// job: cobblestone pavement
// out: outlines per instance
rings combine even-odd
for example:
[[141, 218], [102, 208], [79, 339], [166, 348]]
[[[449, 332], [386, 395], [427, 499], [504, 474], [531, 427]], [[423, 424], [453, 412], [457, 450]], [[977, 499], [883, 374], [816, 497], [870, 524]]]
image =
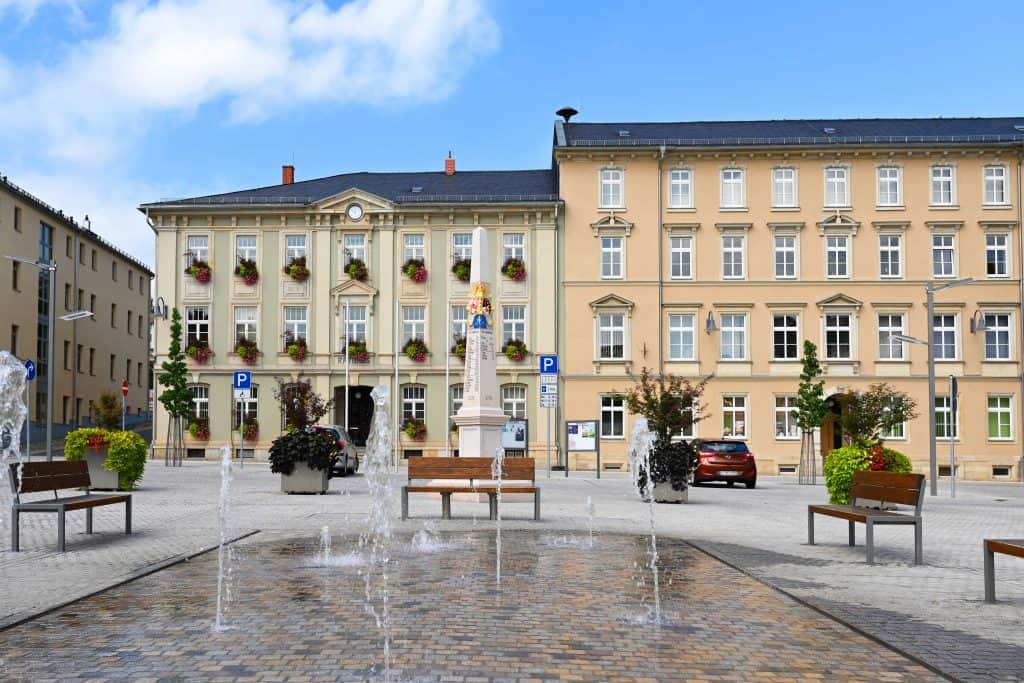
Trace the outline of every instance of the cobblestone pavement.
[[[906, 528], [876, 529], [876, 566], [865, 565], [862, 526], [855, 549], [847, 546], [844, 521], [818, 518], [816, 546], [806, 546], [806, 504], [825, 500], [823, 486], [802, 486], [784, 478], [762, 478], [755, 490], [711, 486], [692, 489], [688, 506], [657, 506], [658, 534], [682, 539], [908, 653], [949, 675], [968, 680], [1024, 681], [1024, 560], [996, 557], [998, 605], [982, 603], [982, 537], [1024, 537], [1024, 489], [1018, 484], [960, 483], [955, 501], [943, 489], [939, 498], [927, 497], [924, 508], [925, 566], [912, 565], [912, 532]], [[211, 547], [216, 541], [218, 470], [216, 463], [186, 462], [184, 468], [164, 468], [162, 462], [151, 464], [141, 488], [135, 493], [133, 536], [123, 536], [120, 510], [100, 508], [96, 512], [95, 535], [85, 536], [83, 515], [69, 515], [68, 553], [55, 553], [55, 520], [53, 514], [22, 517], [22, 553], [0, 552], [0, 623], [9, 623], [161, 566], [170, 559]], [[286, 496], [279, 493], [278, 478], [260, 464], [248, 464], [236, 473], [233, 498], [234, 536], [260, 530], [249, 542], [313, 537], [325, 523], [338, 535], [360, 531], [369, 503], [362, 476], [333, 480], [330, 496]], [[547, 479], [541, 471], [543, 522], [531, 522], [531, 505], [506, 505], [505, 527], [578, 534], [587, 527], [585, 499], [592, 496], [597, 511], [596, 534], [645, 532], [648, 512], [631, 491], [628, 474], [606, 472], [600, 481], [583, 474]], [[485, 503], [453, 502], [454, 521], [440, 521], [440, 501], [428, 495], [411, 496], [411, 519], [397, 527], [407, 534], [429, 524], [443, 532], [489, 530]], [[8, 538], [7, 487], [2, 488], [3, 538]], [[152, 581], [166, 581], [167, 570], [152, 575]]]
[[[391, 673], [395, 680], [547, 681], [822, 680], [940, 681], [925, 668], [778, 593], [677, 540], [662, 540], [661, 625], [650, 624], [652, 583], [645, 578], [648, 548], [644, 536], [603, 534], [594, 547], [541, 531], [512, 531], [503, 535], [502, 584], [496, 585], [494, 535], [490, 530], [442, 535], [437, 543], [411, 544], [408, 536], [398, 539], [388, 571]], [[211, 632], [217, 560], [212, 553], [66, 607], [7, 633], [0, 650], [10, 680], [160, 679], [181, 681], [226, 679], [358, 681], [383, 678], [382, 632], [364, 609], [365, 557], [350, 540], [334, 562], [317, 559], [314, 539], [245, 545], [226, 618], [229, 631]], [[374, 581], [372, 595], [385, 584]]]

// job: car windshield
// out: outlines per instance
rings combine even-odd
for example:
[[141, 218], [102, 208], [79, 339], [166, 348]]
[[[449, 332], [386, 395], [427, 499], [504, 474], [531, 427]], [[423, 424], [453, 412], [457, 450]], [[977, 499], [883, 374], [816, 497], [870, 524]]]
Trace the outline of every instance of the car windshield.
[[701, 450], [714, 453], [745, 453], [749, 452], [745, 443], [739, 442], [713, 441], [715, 442], [704, 442], [701, 446]]

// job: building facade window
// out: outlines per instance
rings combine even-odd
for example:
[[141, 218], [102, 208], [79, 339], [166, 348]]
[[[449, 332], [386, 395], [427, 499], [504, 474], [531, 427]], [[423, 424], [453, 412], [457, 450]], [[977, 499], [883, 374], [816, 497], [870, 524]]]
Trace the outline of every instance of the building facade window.
[[11, 261], [12, 274], [11, 283], [12, 290], [16, 292], [20, 290], [20, 263], [16, 261]]
[[420, 385], [402, 386], [402, 417], [404, 422], [413, 419], [421, 421], [426, 420], [425, 407], [426, 387]]
[[774, 237], [774, 267], [776, 279], [792, 279], [796, 278], [796, 237], [791, 235], [778, 235]]
[[117, 315], [117, 304], [112, 302], [110, 310], [110, 325], [112, 329], [117, 327], [116, 321]]
[[307, 306], [284, 306], [284, 328], [283, 332], [286, 340], [291, 341], [302, 339], [307, 340], [308, 324]]
[[343, 244], [345, 257], [344, 262], [346, 266], [354, 259], [358, 259], [366, 263], [367, 259], [366, 248], [366, 236], [363, 234], [345, 234]]
[[463, 260], [470, 260], [472, 253], [472, 233], [459, 232], [452, 235], [453, 252], [452, 257], [453, 263]]
[[825, 207], [847, 207], [850, 205], [849, 196], [849, 186], [848, 169], [844, 167], [829, 167], [825, 169]]
[[951, 206], [956, 204], [955, 177], [955, 169], [951, 166], [935, 166], [931, 168], [931, 204], [937, 206]]
[[952, 419], [949, 396], [936, 396], [934, 405], [935, 417], [935, 438], [940, 439], [956, 439], [958, 435], [958, 431], [956, 421]]
[[933, 276], [938, 277], [955, 277], [955, 257], [954, 236], [950, 234], [937, 234], [932, 236], [932, 250]]
[[[10, 334], [10, 353], [15, 356], [17, 356], [18, 350], [18, 338], [19, 326], [12, 324]], [[67, 369], [67, 346], [68, 342], [65, 342], [65, 369]]]
[[741, 169], [730, 168], [721, 170], [721, 208], [745, 208], [745, 202], [744, 171]]
[[185, 306], [186, 320], [186, 345], [190, 346], [194, 344], [209, 344], [210, 338], [210, 323], [209, 306], [203, 305], [198, 306]]
[[1010, 396], [987, 396], [988, 440], [1012, 440], [1012, 412]]
[[238, 306], [234, 308], [235, 318], [235, 344], [243, 340], [254, 342], [258, 342], [257, 309], [255, 306]]
[[502, 236], [503, 254], [505, 260], [513, 259], [517, 259], [525, 262], [525, 233], [507, 233]]
[[190, 388], [192, 396], [192, 413], [195, 418], [204, 419], [209, 419], [209, 388], [205, 385], [191, 385]]
[[451, 415], [457, 415], [462, 406], [464, 398], [464, 384], [456, 384], [451, 386], [450, 393], [451, 411]]
[[200, 261], [209, 263], [209, 237], [206, 235], [189, 235], [187, 238], [187, 249], [191, 262]]
[[[117, 282], [118, 276], [118, 264], [116, 261], [112, 261], [111, 268], [111, 275], [112, 281]], [[132, 284], [129, 277], [129, 288], [131, 288]]]
[[826, 275], [830, 278], [845, 278], [849, 277], [849, 237], [844, 235], [831, 235], [826, 237], [826, 264], [827, 268]]
[[694, 327], [695, 316], [691, 314], [670, 314], [669, 319], [669, 360], [678, 361], [686, 361], [695, 360]]
[[254, 235], [238, 235], [236, 238], [236, 259], [239, 261], [251, 261], [255, 262], [257, 259], [257, 237]]
[[1007, 193], [1006, 189], [1008, 172], [1006, 166], [986, 166], [984, 170], [984, 203], [987, 205], [1002, 205], [1007, 204]]
[[904, 334], [904, 315], [887, 313], [878, 315], [878, 336], [879, 360], [904, 360], [904, 344], [893, 337]]
[[514, 419], [526, 419], [527, 413], [526, 403], [527, 387], [521, 384], [511, 384], [502, 386], [502, 409], [507, 416]]
[[799, 438], [800, 434], [795, 415], [797, 411], [797, 397], [791, 395], [775, 397], [775, 438], [779, 440], [794, 440]]
[[990, 277], [1007, 277], [1009, 274], [1009, 236], [1006, 234], [986, 234], [985, 238], [986, 242], [986, 274]]
[[772, 205], [776, 208], [794, 208], [797, 206], [796, 183], [796, 169], [784, 167], [772, 169]]
[[721, 315], [720, 348], [720, 360], [746, 360], [746, 314], [727, 313]]
[[888, 207], [898, 206], [902, 205], [901, 171], [899, 167], [890, 166], [877, 168], [877, 206]]
[[670, 171], [670, 189], [669, 196], [670, 208], [693, 208], [693, 194], [692, 169], [674, 169]]
[[692, 248], [693, 242], [693, 238], [688, 236], [675, 236], [670, 238], [670, 277], [673, 279], [692, 279], [693, 275], [693, 252]]
[[468, 323], [468, 313], [464, 305], [453, 305], [451, 308], [451, 334], [453, 343], [456, 338], [466, 338]]
[[985, 327], [985, 360], [1010, 360], [1011, 356], [1010, 341], [1010, 315], [1005, 313], [992, 313], [984, 315]]
[[774, 314], [773, 319], [773, 360], [798, 360], [798, 317], [794, 314]]
[[933, 318], [932, 343], [934, 358], [941, 360], [953, 360], [958, 357], [957, 348], [957, 328], [956, 321], [958, 317], [954, 314], [935, 314]]
[[743, 279], [744, 275], [744, 237], [726, 235], [722, 237], [722, 267], [723, 279]]
[[425, 246], [425, 239], [423, 234], [406, 234], [403, 238], [403, 261], [416, 260], [424, 260]]
[[825, 322], [826, 360], [850, 360], [852, 356], [851, 340], [852, 336], [852, 328], [851, 315], [846, 313], [825, 314]]
[[621, 279], [623, 276], [623, 237], [601, 237], [601, 275], [602, 279]]
[[879, 273], [881, 278], [900, 278], [902, 275], [902, 240], [900, 235], [888, 234], [883, 234], [879, 236]]
[[599, 327], [599, 353], [598, 358], [602, 360], [620, 360], [625, 359], [624, 346], [625, 331], [624, 314], [618, 313], [608, 313], [598, 315]]
[[611, 168], [600, 170], [600, 208], [622, 208], [624, 205], [624, 173], [622, 169]]
[[285, 263], [291, 263], [293, 260], [307, 257], [307, 244], [306, 235], [302, 234], [294, 234], [285, 236]]
[[723, 437], [729, 438], [744, 439], [748, 437], [747, 402], [747, 397], [743, 395], [726, 395], [722, 396]]
[[507, 342], [515, 340], [522, 341], [526, 340], [526, 305], [502, 305], [502, 330], [503, 342]]
[[237, 430], [247, 420], [255, 420], [258, 416], [258, 385], [252, 384], [248, 398], [236, 398], [233, 420], [233, 428]]
[[619, 396], [601, 396], [601, 438], [607, 438], [620, 439], [625, 437], [625, 411], [623, 398]]
[[367, 340], [367, 307], [364, 305], [349, 305], [347, 315], [347, 323], [346, 336], [349, 342], [360, 342], [365, 343]]
[[403, 338], [403, 342], [407, 342], [411, 340], [425, 340], [425, 306], [402, 306]]

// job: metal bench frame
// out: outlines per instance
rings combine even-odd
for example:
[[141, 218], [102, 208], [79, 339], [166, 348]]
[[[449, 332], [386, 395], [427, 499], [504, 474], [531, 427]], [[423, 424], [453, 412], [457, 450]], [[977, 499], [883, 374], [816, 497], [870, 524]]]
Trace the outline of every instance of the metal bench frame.
[[[410, 493], [437, 493], [441, 495], [442, 507], [442, 519], [451, 519], [451, 497], [453, 493], [487, 494], [489, 505], [489, 519], [497, 519], [498, 505], [496, 485], [475, 486], [473, 482], [479, 479], [491, 481], [491, 469], [492, 458], [454, 458], [426, 457], [409, 460], [408, 482], [423, 479], [439, 479], [468, 480], [470, 484], [446, 484], [415, 485], [408, 483], [402, 487], [401, 504], [402, 521], [408, 519], [409, 504], [408, 499]], [[515, 470], [529, 470], [531, 484], [511, 483], [525, 481], [524, 477], [514, 476], [510, 483], [501, 485], [502, 494], [528, 493], [534, 496], [534, 521], [540, 521], [540, 487], [535, 484], [535, 461], [531, 458], [515, 458]], [[504, 476], [508, 476], [507, 471], [511, 462], [506, 458]]]
[[1024, 539], [983, 539], [984, 571], [984, 591], [986, 603], [995, 603], [995, 576], [994, 557], [995, 553], [1024, 558]]

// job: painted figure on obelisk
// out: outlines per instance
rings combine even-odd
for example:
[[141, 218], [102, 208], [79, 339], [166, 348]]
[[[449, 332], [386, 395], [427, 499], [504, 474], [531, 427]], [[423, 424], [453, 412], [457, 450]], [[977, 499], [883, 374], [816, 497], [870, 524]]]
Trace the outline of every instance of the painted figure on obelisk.
[[493, 457], [500, 443], [500, 430], [508, 418], [498, 405], [496, 369], [496, 348], [492, 324], [489, 276], [491, 274], [487, 231], [480, 226], [473, 230], [470, 287], [470, 299], [467, 310], [471, 324], [467, 331], [463, 404], [453, 420], [459, 427], [459, 452], [461, 457]]

